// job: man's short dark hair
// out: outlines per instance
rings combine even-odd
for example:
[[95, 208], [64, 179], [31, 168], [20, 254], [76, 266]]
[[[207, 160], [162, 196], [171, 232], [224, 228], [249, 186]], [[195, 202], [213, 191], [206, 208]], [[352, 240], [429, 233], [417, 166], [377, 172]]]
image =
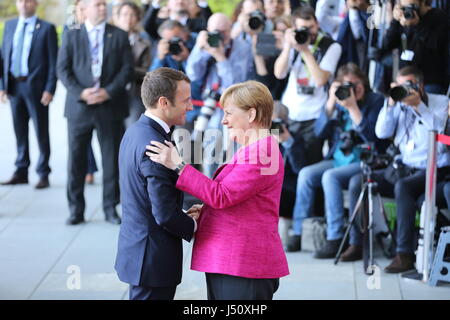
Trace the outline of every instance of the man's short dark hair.
[[415, 66], [406, 66], [399, 70], [397, 76], [405, 76], [412, 75], [417, 79], [419, 83], [423, 83], [424, 81], [424, 75], [422, 71]]
[[134, 12], [138, 20], [139, 21], [140, 21], [142, 16], [142, 12], [139, 6], [135, 3], [131, 1], [125, 1], [119, 5], [119, 7], [117, 11], [117, 15], [119, 15], [123, 7], [127, 6], [131, 8]]
[[167, 19], [160, 25], [157, 31], [159, 36], [162, 37], [162, 32], [165, 30], [172, 30], [176, 28], [179, 28], [184, 31], [188, 33], [190, 33], [188, 27], [175, 20]]
[[182, 72], [171, 68], [162, 67], [150, 72], [148, 72], [144, 78], [141, 90], [142, 101], [146, 108], [156, 108], [157, 102], [160, 97], [165, 97], [173, 104], [175, 100], [175, 96], [178, 84], [178, 82], [182, 81], [191, 82], [189, 78]]
[[314, 8], [308, 5], [304, 6], [302, 6], [294, 10], [294, 11], [292, 14], [292, 20], [294, 24], [296, 19], [308, 20], [312, 20], [313, 18], [316, 22], [318, 21], [316, 17]]

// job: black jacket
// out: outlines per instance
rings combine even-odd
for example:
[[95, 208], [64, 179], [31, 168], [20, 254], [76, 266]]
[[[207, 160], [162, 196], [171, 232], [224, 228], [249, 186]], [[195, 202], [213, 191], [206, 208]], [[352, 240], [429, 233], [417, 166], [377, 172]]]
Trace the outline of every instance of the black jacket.
[[89, 106], [80, 99], [81, 92], [86, 88], [93, 87], [94, 83], [91, 70], [91, 59], [89, 38], [84, 24], [78, 29], [71, 29], [64, 33], [62, 44], [58, 55], [57, 72], [59, 78], [67, 89], [67, 95], [64, 115], [70, 120], [89, 120], [98, 115], [102, 120], [117, 121], [127, 117], [128, 111], [126, 87], [133, 79], [133, 57], [127, 33], [111, 25], [106, 24], [104, 37], [103, 58], [100, 86], [108, 92], [110, 99], [98, 106]]

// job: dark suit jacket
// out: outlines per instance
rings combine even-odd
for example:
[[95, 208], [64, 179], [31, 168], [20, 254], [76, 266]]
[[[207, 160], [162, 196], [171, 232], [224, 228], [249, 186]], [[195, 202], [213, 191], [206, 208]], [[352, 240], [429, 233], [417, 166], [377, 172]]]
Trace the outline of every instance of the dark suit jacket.
[[122, 140], [119, 155], [120, 186], [121, 192], [122, 215], [115, 268], [121, 281], [138, 286], [150, 287], [175, 286], [181, 282], [182, 270], [182, 238], [189, 242], [193, 236], [194, 226], [193, 220], [182, 211], [183, 199], [183, 193], [174, 187], [179, 176], [173, 171], [151, 161], [146, 155], [145, 147], [152, 140], [162, 142], [170, 139], [161, 126], [145, 115], [141, 115], [140, 119], [127, 130]]
[[[168, 19], [161, 19], [157, 17], [158, 13], [160, 9], [155, 9], [151, 4], [144, 18], [142, 23], [145, 31], [155, 40], [161, 39], [158, 33], [158, 29], [163, 22]], [[201, 9], [199, 17], [195, 18], [189, 18], [187, 21], [187, 26], [191, 32], [195, 32], [197, 33], [203, 30], [206, 30], [208, 18], [213, 14], [209, 6]]]
[[[34, 97], [39, 102], [43, 92], [46, 91], [52, 94], [55, 92], [57, 79], [56, 74], [57, 44], [57, 37], [54, 25], [42, 20], [38, 18], [36, 24], [32, 39], [28, 63], [29, 72], [27, 82]], [[0, 76], [0, 90], [4, 90], [10, 93], [9, 72], [11, 65], [11, 58], [13, 47], [13, 41], [14, 35], [19, 19], [15, 18], [6, 22], [5, 26], [2, 49], [3, 63], [3, 71]]]
[[89, 120], [98, 115], [103, 120], [117, 121], [126, 118], [128, 113], [126, 85], [133, 81], [133, 58], [127, 33], [106, 23], [104, 39], [102, 71], [100, 79], [100, 86], [108, 92], [110, 99], [97, 106], [89, 106], [80, 99], [81, 92], [86, 88], [93, 87], [94, 82], [91, 70], [91, 59], [89, 39], [84, 23], [80, 28], [71, 29], [66, 31], [63, 36], [62, 45], [58, 54], [57, 69], [58, 76], [67, 89], [66, 103], [64, 115], [70, 120], [83, 121]]

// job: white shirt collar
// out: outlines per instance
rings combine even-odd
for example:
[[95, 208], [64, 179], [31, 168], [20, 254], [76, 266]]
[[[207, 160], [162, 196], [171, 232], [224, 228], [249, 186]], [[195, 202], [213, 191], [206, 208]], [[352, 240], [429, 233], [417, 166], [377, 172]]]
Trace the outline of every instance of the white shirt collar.
[[19, 24], [22, 23], [20, 24], [27, 23], [29, 25], [33, 25], [35, 24], [37, 20], [37, 16], [35, 15], [27, 18], [19, 17]]
[[146, 112], [143, 114], [157, 122], [165, 131], [168, 134], [170, 132], [170, 128], [167, 123], [158, 117], [154, 115], [149, 112]]
[[95, 28], [99, 30], [101, 31], [99, 32], [104, 32], [106, 24], [106, 21], [103, 22], [95, 26], [90, 23], [90, 22], [86, 20], [85, 22], [85, 26], [88, 33], [89, 33]]

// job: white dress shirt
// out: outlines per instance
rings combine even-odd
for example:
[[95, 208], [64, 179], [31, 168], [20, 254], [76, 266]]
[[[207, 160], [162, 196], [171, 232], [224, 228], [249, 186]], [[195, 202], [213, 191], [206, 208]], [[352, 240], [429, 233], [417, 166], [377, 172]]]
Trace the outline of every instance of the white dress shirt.
[[35, 28], [36, 28], [37, 16], [33, 16], [25, 19], [21, 16], [18, 21], [13, 40], [13, 47], [11, 57], [11, 65], [10, 70], [13, 74], [13, 68], [15, 61], [14, 61], [19, 40], [20, 36], [23, 31], [24, 23], [28, 23], [25, 31], [21, 59], [21, 69], [20, 67], [21, 72], [20, 76], [28, 76], [29, 71], [28, 68], [28, 63], [29, 55], [31, 47], [32, 39]]
[[98, 58], [99, 60], [97, 65], [92, 64], [91, 68], [94, 78], [100, 78], [102, 69], [103, 59], [104, 37], [106, 22], [103, 22], [95, 26], [93, 26], [89, 21], [85, 21], [85, 25], [88, 35], [90, 43], [90, 49], [94, 46], [96, 39], [95, 40], [96, 32], [93, 30], [96, 29], [99, 31], [98, 37], [99, 41], [99, 53]]

